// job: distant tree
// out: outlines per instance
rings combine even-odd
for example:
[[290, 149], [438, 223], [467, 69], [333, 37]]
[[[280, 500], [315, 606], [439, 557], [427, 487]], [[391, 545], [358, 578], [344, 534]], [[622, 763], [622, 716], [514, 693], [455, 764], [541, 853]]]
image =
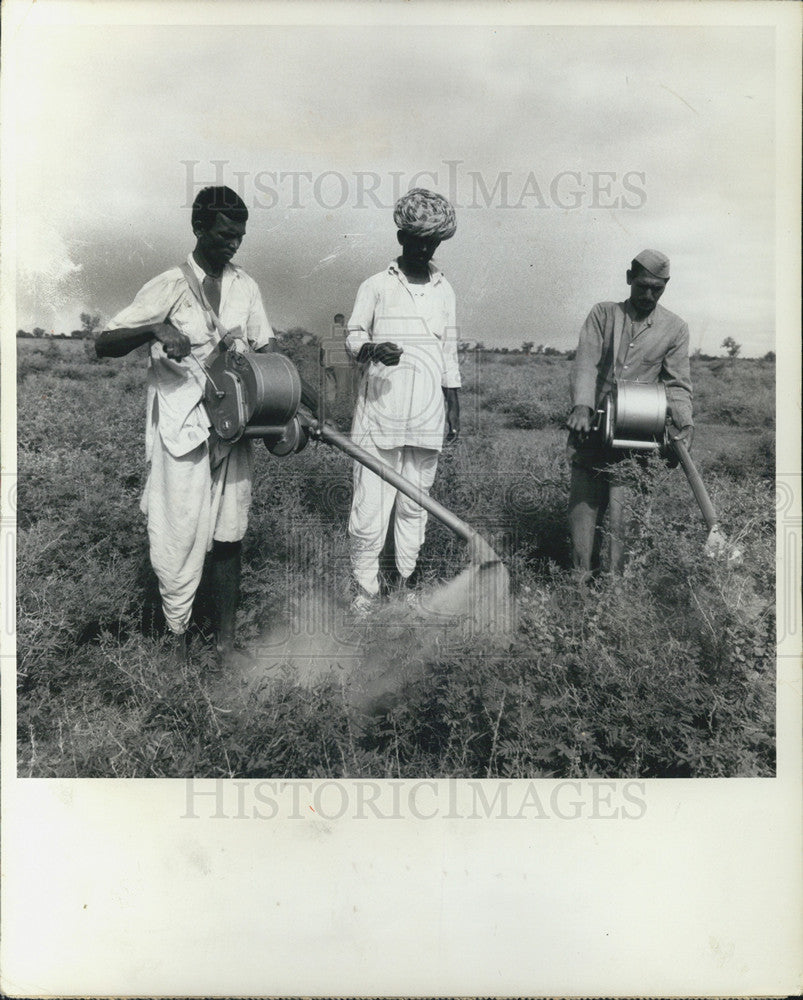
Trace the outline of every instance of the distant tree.
[[477, 341], [474, 347], [474, 350], [478, 352], [480, 351], [484, 351], [485, 347], [484, 342], [480, 341]]
[[770, 350], [764, 355], [763, 360], [774, 363], [776, 359], [776, 355], [774, 351]]
[[47, 336], [46, 332], [43, 328], [39, 327], [35, 327], [32, 332], [33, 338], [43, 338]]
[[276, 338], [284, 344], [302, 346], [319, 343], [319, 339], [316, 335], [301, 327], [294, 327], [284, 331], [275, 331]]
[[533, 350], [534, 346], [534, 342], [528, 341], [522, 343], [521, 349], [524, 354], [530, 354]]
[[571, 349], [566, 351], [564, 355], [567, 360], [574, 360], [576, 355], [576, 349]]
[[741, 345], [737, 343], [733, 337], [729, 336], [724, 339], [721, 346], [726, 349], [727, 355], [731, 358], [736, 358], [740, 352], [741, 348]]
[[87, 312], [81, 312], [80, 317], [81, 327], [83, 332], [83, 336], [87, 338], [92, 338], [101, 324], [101, 318], [99, 314], [91, 314]]
[[545, 348], [543, 344], [539, 344], [536, 348], [534, 353], [537, 355], [541, 355], [545, 353]]
[[18, 329], [16, 336], [18, 338], [32, 338], [33, 334], [29, 332], [22, 329]]
[[560, 356], [561, 352], [557, 349], [551, 346], [547, 346], [542, 349], [541, 353], [545, 356]]

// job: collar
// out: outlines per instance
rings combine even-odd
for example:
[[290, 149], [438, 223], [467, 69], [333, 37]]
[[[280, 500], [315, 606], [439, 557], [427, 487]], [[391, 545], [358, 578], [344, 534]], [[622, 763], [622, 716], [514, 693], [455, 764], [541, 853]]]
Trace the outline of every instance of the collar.
[[[203, 279], [208, 276], [204, 270], [198, 264], [195, 259], [192, 250], [188, 255], [187, 260], [202, 285]], [[221, 283], [227, 278], [236, 274], [235, 266], [227, 263], [224, 267], [220, 277]]]
[[[388, 272], [396, 276], [406, 285], [410, 284], [404, 274], [399, 267], [396, 258], [389, 263]], [[428, 264], [431, 284], [435, 285], [442, 281], [443, 275], [439, 268], [431, 261]]]
[[643, 319], [639, 319], [635, 316], [629, 299], [622, 302], [622, 307], [625, 314], [638, 329], [643, 329], [653, 325], [658, 303], [648, 316]]

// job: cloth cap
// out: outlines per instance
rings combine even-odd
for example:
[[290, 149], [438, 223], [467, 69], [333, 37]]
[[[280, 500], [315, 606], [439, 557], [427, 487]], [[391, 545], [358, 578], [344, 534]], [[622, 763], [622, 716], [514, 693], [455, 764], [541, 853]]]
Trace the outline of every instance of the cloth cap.
[[639, 264], [656, 277], [666, 280], [670, 278], [669, 258], [659, 251], [647, 249], [638, 254], [634, 259], [634, 262]]
[[456, 231], [456, 221], [454, 208], [448, 200], [439, 194], [422, 188], [417, 188], [409, 191], [396, 202], [394, 213], [394, 221], [398, 230], [417, 236], [426, 237], [434, 237], [440, 240], [450, 239]]

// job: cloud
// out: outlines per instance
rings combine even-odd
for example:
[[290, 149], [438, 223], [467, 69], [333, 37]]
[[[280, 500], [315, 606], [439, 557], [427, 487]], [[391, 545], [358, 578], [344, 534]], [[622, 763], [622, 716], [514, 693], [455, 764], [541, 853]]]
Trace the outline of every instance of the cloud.
[[[623, 263], [646, 244], [664, 246], [678, 262], [678, 278], [687, 259], [695, 270], [695, 282], [672, 281], [677, 312], [697, 315], [713, 339], [732, 322], [766, 331], [773, 311], [774, 177], [774, 75], [772, 30], [744, 28], [459, 27], [83, 27], [79, 30], [41, 28], [23, 40], [26, 125], [17, 156], [20, 230], [32, 219], [49, 219], [50, 230], [27, 255], [41, 301], [73, 291], [83, 307], [113, 313], [149, 276], [177, 262], [191, 247], [187, 205], [199, 182], [213, 182], [218, 169], [253, 202], [261, 183], [277, 192], [274, 207], [253, 210], [241, 258], [271, 299], [273, 321], [317, 327], [348, 304], [362, 278], [384, 266], [396, 248], [388, 204], [418, 170], [438, 171], [436, 186], [448, 193], [447, 160], [455, 160], [470, 203], [474, 170], [490, 191], [506, 171], [514, 201], [531, 173], [550, 204], [538, 209], [531, 199], [518, 211], [500, 204], [460, 209], [458, 236], [441, 254], [461, 298], [463, 322], [489, 342], [519, 343], [543, 329], [542, 340], [568, 344], [595, 297], [617, 296]], [[615, 192], [627, 171], [642, 175], [645, 201], [636, 211], [600, 207], [589, 200], [594, 171], [615, 173]], [[549, 194], [550, 182], [564, 170], [580, 174], [584, 201], [574, 210], [562, 209]], [[380, 208], [367, 197], [361, 210], [353, 205], [359, 171], [380, 176]], [[306, 171], [303, 208], [291, 205], [291, 181], [278, 182], [283, 171]], [[723, 273], [761, 290], [746, 306], [722, 284]], [[337, 204], [337, 173], [346, 179], [348, 202]], [[328, 170], [330, 185], [312, 186]], [[700, 288], [708, 305], [700, 316]]]
[[59, 321], [60, 314], [69, 307], [80, 293], [82, 265], [73, 258], [70, 249], [58, 229], [47, 220], [29, 216], [18, 231], [15, 249], [16, 255], [18, 286], [17, 292], [21, 314], [34, 312], [34, 323], [50, 326]]

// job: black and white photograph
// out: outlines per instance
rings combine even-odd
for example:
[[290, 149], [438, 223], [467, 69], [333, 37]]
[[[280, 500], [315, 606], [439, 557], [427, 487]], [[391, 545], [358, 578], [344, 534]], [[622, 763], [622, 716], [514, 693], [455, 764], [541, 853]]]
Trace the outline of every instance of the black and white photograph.
[[[3, 775], [10, 833], [2, 989], [11, 996], [77, 991], [87, 995], [641, 995], [786, 995], [799, 978], [800, 688], [799, 8], [772, 3], [630, 5], [293, 3], [10, 2], [3, 7]], [[42, 924], [51, 948], [41, 967], [19, 921], [47, 892], [56, 830], [86, 853]], [[129, 907], [140, 950], [114, 958]], [[603, 914], [620, 886], [629, 901], [610, 929]], [[106, 957], [94, 967], [87, 936], [101, 928]], [[298, 871], [306, 895], [323, 899], [312, 918], [292, 885]], [[167, 885], [194, 931], [170, 919]], [[21, 872], [43, 855], [30, 899]], [[380, 902], [383, 868], [400, 908]], [[124, 873], [113, 890], [101, 873]]]

